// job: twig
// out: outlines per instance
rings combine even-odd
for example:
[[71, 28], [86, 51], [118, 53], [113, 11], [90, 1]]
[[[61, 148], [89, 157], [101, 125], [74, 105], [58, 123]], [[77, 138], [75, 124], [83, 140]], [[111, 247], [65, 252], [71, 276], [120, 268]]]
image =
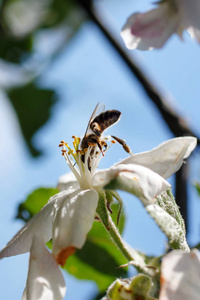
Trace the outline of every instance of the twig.
[[[84, 9], [88, 14], [91, 19], [99, 28], [115, 49], [126, 64], [138, 80], [146, 92], [149, 97], [156, 106], [167, 124], [172, 133], [176, 136], [197, 136], [188, 126], [183, 118], [179, 116], [177, 112], [175, 112], [173, 108], [167, 103], [167, 99], [162, 95], [139, 68], [133, 58], [128, 55], [125, 50], [120, 44], [111, 34], [105, 26], [95, 10], [93, 4], [92, 6], [92, 1], [84, 0], [77, 0], [78, 2]], [[200, 140], [198, 137], [198, 145], [200, 145]]]

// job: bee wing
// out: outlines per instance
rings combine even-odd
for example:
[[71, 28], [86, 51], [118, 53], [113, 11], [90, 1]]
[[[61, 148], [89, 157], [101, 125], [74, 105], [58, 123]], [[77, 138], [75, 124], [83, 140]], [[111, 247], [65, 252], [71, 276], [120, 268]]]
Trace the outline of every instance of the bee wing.
[[105, 111], [105, 106], [104, 104], [99, 102], [96, 106], [92, 114], [88, 123], [88, 125], [84, 136], [87, 136], [88, 134], [93, 133], [91, 129], [90, 130], [90, 125], [93, 119], [102, 112]]

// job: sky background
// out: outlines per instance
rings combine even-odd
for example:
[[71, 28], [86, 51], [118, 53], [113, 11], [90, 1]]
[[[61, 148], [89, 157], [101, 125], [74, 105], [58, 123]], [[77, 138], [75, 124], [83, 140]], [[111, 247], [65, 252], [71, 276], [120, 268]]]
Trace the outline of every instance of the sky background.
[[[28, 194], [38, 187], [55, 187], [59, 176], [69, 171], [64, 159], [60, 154], [58, 144], [60, 140], [71, 142], [71, 135], [83, 136], [91, 114], [96, 104], [100, 101], [106, 104], [106, 109], [119, 109], [122, 113], [121, 120], [107, 132], [124, 139], [131, 148], [133, 153], [149, 150], [166, 140], [173, 137], [156, 109], [126, 66], [98, 29], [90, 22], [84, 24], [78, 33], [56, 61], [47, 70], [41, 81], [42, 86], [55, 88], [60, 98], [52, 110], [52, 116], [48, 123], [35, 135], [35, 143], [44, 151], [44, 155], [36, 159], [31, 157], [23, 140], [14, 110], [1, 91], [0, 98], [1, 105], [0, 114], [0, 122], [1, 126], [0, 135], [1, 150], [0, 161], [1, 169], [0, 178], [1, 190], [0, 205], [0, 249], [4, 246], [23, 225], [22, 221], [14, 219], [18, 204], [26, 198]], [[140, 66], [162, 92], [169, 96], [172, 104], [178, 112], [186, 118], [191, 128], [200, 135], [199, 101], [200, 93], [200, 71], [199, 46], [186, 32], [184, 42], [174, 35], [162, 49], [148, 52], [128, 51], [134, 58]], [[164, 251], [166, 241], [164, 236], [147, 214], [137, 198], [121, 192], [127, 216], [124, 239], [137, 249], [151, 255], [159, 255]], [[0, 263], [0, 279], [1, 299], [20, 299], [26, 282], [28, 262], [28, 253], [13, 258], [3, 259]], [[98, 2], [98, 10], [103, 14], [105, 21], [119, 40], [120, 30], [128, 16], [134, 12], [147, 10], [153, 7], [150, 2], [146, 0], [134, 1], [107, 0]], [[188, 239], [191, 244], [197, 244], [200, 240], [200, 200], [192, 184], [196, 180], [200, 179], [200, 163], [198, 150], [190, 157], [189, 182], [189, 228]], [[65, 273], [67, 291], [65, 299], [78, 300], [90, 299], [97, 291], [95, 283], [77, 280]], [[108, 167], [128, 155], [115, 143], [100, 162], [100, 168]], [[173, 178], [169, 181], [173, 184]]]

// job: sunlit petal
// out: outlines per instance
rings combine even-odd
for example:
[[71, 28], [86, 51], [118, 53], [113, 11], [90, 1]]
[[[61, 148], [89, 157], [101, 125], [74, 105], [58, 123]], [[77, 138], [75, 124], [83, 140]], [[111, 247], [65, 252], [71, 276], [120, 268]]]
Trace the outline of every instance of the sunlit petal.
[[193, 27], [189, 27], [188, 30], [189, 34], [190, 32], [191, 37], [196, 39], [199, 44], [200, 42], [200, 30], [196, 29]]
[[62, 273], [57, 264], [55, 259], [44, 246], [40, 238], [35, 237], [32, 244], [30, 253], [29, 268], [27, 282], [22, 299], [23, 300], [60, 300], [64, 298], [66, 290], [64, 279]]
[[173, 251], [164, 257], [162, 262], [161, 271], [161, 290], [159, 300], [186, 300], [190, 299], [195, 300], [199, 300], [200, 290], [200, 256], [198, 250], [192, 250], [189, 254], [181, 251]]
[[45, 243], [52, 238], [52, 228], [53, 218], [55, 213], [58, 208], [60, 203], [62, 203], [62, 199], [66, 197], [72, 191], [68, 190], [70, 191], [65, 191], [57, 194], [50, 198], [49, 202], [43, 207], [41, 211], [28, 221], [25, 225], [2, 250], [0, 253], [0, 259], [4, 257], [10, 257], [8, 256], [18, 255], [30, 251], [31, 244], [34, 236], [37, 233], [43, 241]]
[[34, 235], [37, 233], [40, 235], [44, 242], [44, 243], [51, 239], [52, 235], [52, 225], [53, 217], [54, 203], [56, 195], [51, 198], [55, 198], [53, 200], [43, 207], [41, 211], [37, 214], [28, 222], [26, 224], [11, 240], [2, 250], [0, 253], [0, 258], [7, 257], [24, 253], [25, 253], [31, 250], [30, 249]]
[[74, 252], [76, 248], [81, 248], [85, 242], [87, 234], [91, 228], [94, 220], [97, 205], [98, 201], [98, 193], [94, 190], [79, 190], [68, 196], [64, 199], [56, 214], [53, 227], [53, 246], [52, 253], [56, 258], [60, 265], [64, 265], [66, 258]]
[[68, 173], [67, 173], [63, 175], [59, 178], [57, 187], [59, 191], [67, 190], [71, 190], [69, 191], [73, 192], [79, 189], [79, 184], [76, 178], [72, 172]]
[[167, 40], [176, 30], [178, 22], [178, 18], [176, 14], [170, 7], [166, 2], [157, 8], [149, 11], [145, 13], [136, 13], [130, 16], [122, 29], [121, 34], [127, 48], [132, 49], [137, 48], [141, 50], [149, 50], [153, 48], [160, 48], [164, 45]]
[[145, 205], [152, 201], [156, 196], [165, 191], [170, 187], [169, 183], [156, 173], [145, 167], [138, 165], [129, 164], [125, 165], [120, 164], [109, 169], [97, 172], [94, 178], [94, 183], [95, 185], [111, 189], [120, 189], [131, 193], [135, 195], [142, 200]]
[[144, 166], [148, 168], [157, 173], [164, 178], [167, 179], [179, 169], [183, 163], [184, 159], [185, 159], [189, 156], [196, 146], [197, 142], [197, 139], [193, 137], [182, 137], [178, 138], [175, 138], [167, 141], [161, 144], [157, 147], [150, 151], [145, 152], [133, 155], [123, 160], [116, 165], [125, 164], [136, 164]]

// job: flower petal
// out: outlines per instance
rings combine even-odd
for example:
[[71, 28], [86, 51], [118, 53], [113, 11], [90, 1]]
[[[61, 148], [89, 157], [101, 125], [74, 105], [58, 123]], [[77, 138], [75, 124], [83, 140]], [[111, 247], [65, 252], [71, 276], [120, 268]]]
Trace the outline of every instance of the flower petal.
[[57, 264], [54, 257], [49, 252], [44, 245], [39, 237], [35, 237], [32, 244], [30, 253], [29, 268], [28, 276], [27, 280], [26, 287], [23, 294], [22, 300], [60, 300], [64, 298], [66, 290], [64, 279], [62, 273]]
[[63, 175], [59, 178], [57, 187], [59, 191], [67, 190], [71, 190], [69, 191], [73, 192], [79, 189], [79, 184], [76, 178], [72, 172], [68, 172], [70, 173], [67, 173]]
[[199, 300], [200, 290], [200, 257], [199, 253], [196, 249], [188, 253], [179, 250], [173, 251], [164, 257], [162, 262], [161, 269], [161, 290], [159, 300], [186, 300], [190, 299], [195, 300]]
[[200, 30], [196, 29], [193, 27], [189, 27], [188, 30], [189, 34], [190, 32], [191, 37], [196, 39], [199, 44], [200, 42]]
[[32, 242], [35, 233], [39, 232], [39, 233], [43, 239], [44, 243], [51, 239], [52, 235], [52, 230], [53, 212], [54, 202], [49, 202], [51, 203], [46, 204], [41, 211], [37, 214], [29, 221], [26, 224], [11, 240], [2, 250], [0, 253], [0, 258], [12, 256], [21, 254], [30, 251], [30, 249]]
[[198, 140], [194, 137], [178, 137], [180, 138], [175, 138], [167, 141], [161, 144], [157, 147], [150, 151], [145, 152], [133, 155], [123, 160], [116, 165], [125, 164], [136, 164], [144, 166], [159, 174], [161, 176], [166, 179], [179, 170], [184, 160], [189, 156], [196, 146]]
[[2, 250], [0, 253], [0, 258], [12, 256], [21, 254], [30, 251], [31, 244], [34, 237], [36, 233], [39, 234], [44, 243], [48, 242], [52, 237], [52, 229], [53, 219], [55, 212], [58, 208], [60, 203], [62, 203], [62, 198], [64, 198], [72, 191], [65, 191], [60, 193], [59, 193], [50, 198], [49, 202], [43, 207], [39, 213], [35, 215], [32, 219], [25, 224], [25, 225], [11, 240]]
[[53, 227], [53, 247], [52, 252], [56, 259], [59, 264], [64, 265], [67, 258], [70, 255], [75, 251], [75, 248], [81, 248], [85, 242], [87, 234], [91, 228], [93, 223], [98, 202], [98, 193], [94, 190], [79, 190], [68, 196], [64, 199], [62, 204], [59, 208], [56, 214]]
[[132, 49], [149, 50], [153, 48], [160, 48], [164, 45], [167, 40], [176, 30], [178, 22], [178, 17], [175, 11], [166, 3], [161, 3], [158, 8], [149, 11], [145, 13], [136, 13], [131, 15], [122, 29], [121, 34], [125, 44], [128, 49]]
[[97, 172], [94, 177], [94, 185], [101, 187], [112, 189], [120, 189], [131, 193], [135, 195], [142, 200], [143, 204], [146, 205], [150, 202], [157, 196], [164, 191], [166, 191], [170, 186], [170, 184], [157, 174], [149, 169], [145, 167], [138, 165], [129, 164], [125, 165], [120, 164], [109, 169]]

